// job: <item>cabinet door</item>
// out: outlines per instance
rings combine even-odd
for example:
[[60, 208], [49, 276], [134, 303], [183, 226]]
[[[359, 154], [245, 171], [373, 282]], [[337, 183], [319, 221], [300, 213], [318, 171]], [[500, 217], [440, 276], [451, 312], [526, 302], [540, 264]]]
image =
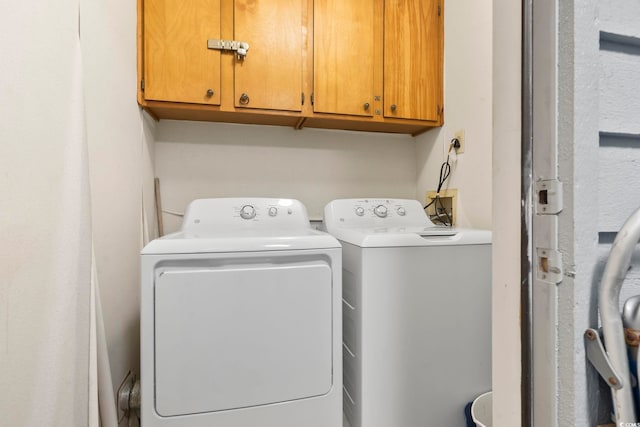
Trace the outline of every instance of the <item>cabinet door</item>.
[[371, 0], [314, 0], [314, 112], [367, 116], [373, 116], [374, 64], [374, 14], [375, 2]]
[[144, 0], [144, 76], [145, 82], [144, 95], [147, 100], [169, 101], [201, 104], [220, 105], [220, 52], [207, 49], [207, 39], [220, 39], [220, 0]]
[[384, 25], [384, 115], [388, 117], [424, 120], [438, 120], [438, 105], [441, 95], [441, 22], [438, 12], [438, 0], [385, 0]]
[[300, 111], [302, 106], [302, 86], [303, 0], [234, 0], [234, 40], [249, 43], [249, 49], [246, 58], [242, 60], [235, 59], [235, 107]]

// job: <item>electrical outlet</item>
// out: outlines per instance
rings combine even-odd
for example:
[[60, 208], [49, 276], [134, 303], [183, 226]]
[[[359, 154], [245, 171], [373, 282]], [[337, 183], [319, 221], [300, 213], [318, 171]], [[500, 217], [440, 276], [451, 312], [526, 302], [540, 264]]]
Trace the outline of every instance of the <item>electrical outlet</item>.
[[458, 139], [460, 146], [460, 147], [456, 149], [456, 154], [460, 154], [464, 153], [465, 149], [465, 131], [463, 130], [459, 130], [455, 133], [453, 138]]
[[[432, 204], [427, 208], [426, 213], [435, 224], [449, 223], [450, 220], [452, 225], [456, 225], [456, 213], [457, 193], [457, 189], [446, 189], [440, 191], [438, 202]], [[436, 197], [436, 191], [428, 191], [426, 195], [426, 204], [429, 205]]]

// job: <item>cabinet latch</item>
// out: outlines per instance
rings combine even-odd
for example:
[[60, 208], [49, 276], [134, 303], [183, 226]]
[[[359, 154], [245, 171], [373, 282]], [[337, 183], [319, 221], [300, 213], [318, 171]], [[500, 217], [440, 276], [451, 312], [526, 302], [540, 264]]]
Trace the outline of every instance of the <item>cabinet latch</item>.
[[238, 60], [242, 60], [246, 57], [249, 47], [248, 43], [239, 41], [231, 40], [209, 39], [207, 42], [208, 49], [218, 50], [225, 51], [232, 51], [236, 52]]

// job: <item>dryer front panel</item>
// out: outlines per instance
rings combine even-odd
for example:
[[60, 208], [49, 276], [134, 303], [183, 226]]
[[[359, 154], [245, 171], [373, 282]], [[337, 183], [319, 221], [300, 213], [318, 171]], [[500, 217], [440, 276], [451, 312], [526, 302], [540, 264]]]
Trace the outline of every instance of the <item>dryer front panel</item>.
[[297, 264], [244, 266], [236, 265], [156, 270], [154, 304], [155, 328], [155, 404], [157, 413], [162, 416], [177, 416], [259, 406], [323, 395], [330, 391], [332, 384], [332, 276], [330, 267], [324, 260]]

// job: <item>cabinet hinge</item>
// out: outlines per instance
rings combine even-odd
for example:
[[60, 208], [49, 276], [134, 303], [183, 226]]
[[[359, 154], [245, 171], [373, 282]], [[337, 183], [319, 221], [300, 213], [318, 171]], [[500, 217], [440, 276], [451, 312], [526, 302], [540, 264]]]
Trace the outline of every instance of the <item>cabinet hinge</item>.
[[146, 80], [142, 79], [140, 84], [141, 90], [142, 91], [144, 92], [145, 88], [145, 81]]
[[440, 116], [443, 112], [444, 108], [439, 105], [437, 107], [437, 115]]
[[441, 16], [441, 7], [442, 6], [438, 5], [438, 9], [437, 10], [438, 16]]
[[311, 105], [314, 105], [314, 93], [312, 93], [310, 97]]
[[301, 104], [304, 105], [305, 97], [304, 92], [302, 92], [301, 97]]

